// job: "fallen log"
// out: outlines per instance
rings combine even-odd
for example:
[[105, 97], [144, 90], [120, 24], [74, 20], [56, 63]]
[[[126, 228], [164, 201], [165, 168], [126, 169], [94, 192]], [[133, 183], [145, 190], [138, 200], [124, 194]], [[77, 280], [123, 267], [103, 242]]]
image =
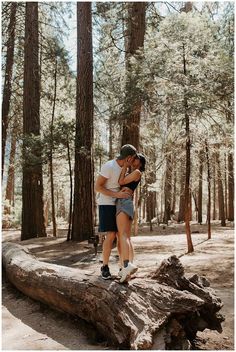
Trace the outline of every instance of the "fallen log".
[[202, 331], [206, 328], [213, 329], [221, 332], [221, 322], [225, 319], [218, 313], [223, 304], [210, 287], [207, 280], [196, 275], [188, 280], [184, 275], [184, 267], [175, 255], [162, 262], [161, 266], [146, 278], [135, 278], [126, 285], [122, 285], [114, 281], [105, 281], [90, 271], [66, 267], [39, 261], [24, 247], [16, 243], [5, 242], [2, 246], [3, 266], [10, 282], [26, 295], [47, 304], [52, 307], [79, 317], [94, 325], [100, 334], [116, 347], [128, 349], [191, 349], [198, 330]]

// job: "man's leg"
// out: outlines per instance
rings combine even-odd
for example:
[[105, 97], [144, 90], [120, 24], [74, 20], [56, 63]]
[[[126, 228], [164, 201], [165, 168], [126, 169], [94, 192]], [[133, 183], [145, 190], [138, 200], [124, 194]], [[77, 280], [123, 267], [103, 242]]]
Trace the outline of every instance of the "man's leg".
[[106, 238], [105, 239], [103, 243], [103, 250], [102, 254], [103, 260], [103, 266], [108, 265], [110, 255], [112, 248], [113, 242], [116, 236], [116, 232], [107, 232]]

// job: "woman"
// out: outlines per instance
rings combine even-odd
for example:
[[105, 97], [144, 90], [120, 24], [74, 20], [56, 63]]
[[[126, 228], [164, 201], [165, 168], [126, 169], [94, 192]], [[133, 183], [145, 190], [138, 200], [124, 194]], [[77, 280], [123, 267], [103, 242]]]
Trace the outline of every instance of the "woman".
[[[121, 250], [122, 256], [121, 261], [123, 264], [124, 268], [120, 270], [119, 276], [121, 277], [120, 282], [124, 282], [130, 275], [139, 269], [133, 264], [134, 252], [131, 240], [131, 229], [132, 223], [134, 216], [134, 211], [133, 198], [132, 194], [129, 198], [125, 199], [116, 199], [116, 220], [118, 229], [119, 237], [119, 245]], [[144, 156], [139, 152], [132, 164], [131, 168], [131, 172], [127, 175], [127, 170], [129, 166], [128, 162], [123, 166], [119, 180], [119, 184], [123, 187], [127, 187], [134, 192], [138, 185], [141, 179], [142, 173], [145, 169], [146, 160]]]

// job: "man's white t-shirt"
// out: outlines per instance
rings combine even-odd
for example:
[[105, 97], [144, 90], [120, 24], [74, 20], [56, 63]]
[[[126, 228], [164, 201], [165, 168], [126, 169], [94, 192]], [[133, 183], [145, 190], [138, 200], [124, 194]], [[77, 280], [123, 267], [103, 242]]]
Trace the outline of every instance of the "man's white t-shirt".
[[[107, 180], [105, 184], [105, 188], [115, 192], [117, 192], [120, 190], [120, 186], [118, 182], [121, 173], [122, 167], [121, 168], [115, 159], [109, 161], [102, 165], [100, 173], [100, 175], [106, 178], [107, 178]], [[99, 194], [98, 203], [100, 205], [115, 205], [115, 202], [116, 198], [105, 195], [101, 193]]]

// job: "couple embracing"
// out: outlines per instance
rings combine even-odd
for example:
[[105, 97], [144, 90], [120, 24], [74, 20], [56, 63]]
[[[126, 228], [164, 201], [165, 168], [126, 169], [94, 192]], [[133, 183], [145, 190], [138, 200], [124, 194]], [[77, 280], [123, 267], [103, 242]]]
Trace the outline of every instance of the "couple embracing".
[[130, 144], [126, 144], [121, 148], [119, 156], [115, 159], [109, 161], [102, 165], [101, 170], [96, 182], [95, 189], [99, 194], [98, 204], [99, 206], [99, 232], [106, 232], [106, 237], [103, 243], [103, 265], [101, 269], [101, 274], [103, 279], [110, 279], [111, 276], [108, 264], [110, 255], [112, 248], [113, 242], [117, 237], [117, 246], [119, 254], [121, 266], [120, 270], [118, 274], [120, 278], [120, 282], [126, 282], [132, 274], [138, 270], [137, 266], [133, 264], [134, 252], [131, 240], [131, 227], [134, 215], [133, 194], [141, 179], [142, 173], [145, 169], [146, 160], [142, 154], [137, 152], [136, 148]]

